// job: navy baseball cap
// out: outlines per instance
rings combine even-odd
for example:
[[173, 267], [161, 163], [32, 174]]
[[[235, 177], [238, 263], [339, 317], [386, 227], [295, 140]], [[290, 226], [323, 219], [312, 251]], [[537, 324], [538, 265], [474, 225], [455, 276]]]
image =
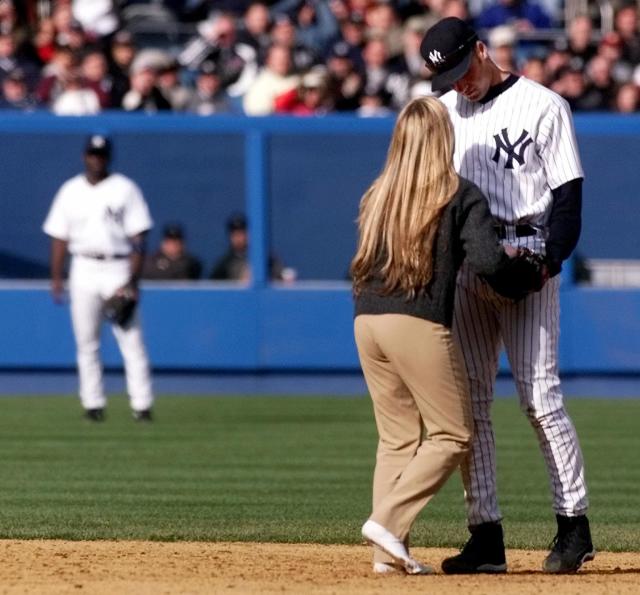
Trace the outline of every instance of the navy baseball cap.
[[85, 147], [85, 153], [95, 154], [99, 154], [107, 156], [111, 155], [111, 143], [109, 139], [105, 136], [100, 134], [94, 134], [89, 137], [86, 142]]
[[169, 239], [177, 239], [181, 240], [184, 239], [184, 232], [183, 227], [179, 224], [175, 223], [171, 223], [164, 226], [163, 231], [163, 237]]
[[240, 213], [236, 213], [231, 215], [227, 221], [227, 230], [230, 232], [242, 230], [247, 230], [247, 221], [246, 216]]
[[432, 89], [437, 92], [453, 85], [466, 74], [470, 67], [474, 48], [478, 40], [478, 36], [474, 29], [462, 20], [456, 17], [448, 17], [438, 22], [427, 31], [421, 43], [420, 52], [426, 63], [427, 67], [435, 73], [432, 79]]

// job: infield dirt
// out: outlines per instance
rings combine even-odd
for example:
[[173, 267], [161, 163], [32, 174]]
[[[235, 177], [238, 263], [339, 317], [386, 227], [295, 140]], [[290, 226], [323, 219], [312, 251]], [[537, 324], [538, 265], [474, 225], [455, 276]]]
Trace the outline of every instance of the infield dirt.
[[[510, 573], [500, 576], [445, 576], [441, 574], [417, 577], [399, 576], [376, 576], [371, 573], [370, 550], [365, 546], [341, 546], [302, 544], [114, 542], [25, 541], [3, 540], [0, 544], [0, 594], [63, 594], [130, 595], [235, 593], [410, 594], [465, 594], [482, 595], [555, 593], [559, 595], [623, 594], [640, 593], [640, 553], [600, 553], [575, 576], [547, 576], [539, 570], [545, 552], [511, 550], [508, 554]], [[414, 548], [413, 553], [419, 559], [437, 566], [442, 558], [451, 554], [453, 550]]]

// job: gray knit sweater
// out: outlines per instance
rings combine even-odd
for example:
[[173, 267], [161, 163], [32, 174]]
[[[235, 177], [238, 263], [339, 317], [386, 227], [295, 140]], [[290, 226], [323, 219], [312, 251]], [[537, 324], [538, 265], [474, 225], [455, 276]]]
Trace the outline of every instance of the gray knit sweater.
[[446, 208], [441, 219], [434, 247], [434, 274], [425, 291], [412, 300], [408, 300], [404, 294], [382, 295], [383, 279], [379, 274], [367, 284], [355, 299], [355, 315], [393, 313], [409, 315], [438, 323], [450, 328], [452, 324], [457, 271], [465, 258], [472, 270], [479, 274], [492, 274], [509, 265], [510, 260], [501, 245], [494, 229], [494, 222], [485, 198], [477, 186], [461, 177], [458, 191]]

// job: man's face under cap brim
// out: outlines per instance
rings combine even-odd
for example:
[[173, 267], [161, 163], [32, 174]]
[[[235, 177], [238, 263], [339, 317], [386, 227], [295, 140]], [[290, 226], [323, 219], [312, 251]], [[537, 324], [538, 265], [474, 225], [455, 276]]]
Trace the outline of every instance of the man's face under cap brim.
[[467, 55], [457, 64], [449, 70], [435, 74], [432, 79], [432, 91], [441, 91], [452, 86], [466, 75], [471, 65], [473, 54], [473, 48], [471, 48]]

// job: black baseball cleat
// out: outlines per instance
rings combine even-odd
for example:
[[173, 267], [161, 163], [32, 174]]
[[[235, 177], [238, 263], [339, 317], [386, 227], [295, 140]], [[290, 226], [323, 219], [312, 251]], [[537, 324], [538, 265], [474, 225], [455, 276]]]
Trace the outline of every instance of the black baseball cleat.
[[553, 541], [550, 552], [543, 564], [543, 571], [547, 573], [564, 574], [577, 572], [584, 562], [593, 560], [595, 556], [595, 550], [593, 546], [588, 519], [585, 515], [573, 517], [556, 515], [558, 531]]
[[484, 523], [470, 528], [471, 536], [459, 554], [445, 559], [442, 563], [442, 569], [445, 574], [505, 573], [507, 568], [502, 527], [500, 523]]
[[90, 409], [85, 410], [84, 417], [86, 419], [95, 422], [103, 422], [105, 419], [105, 413], [103, 408], [96, 408]]
[[146, 409], [144, 410], [133, 410], [133, 416], [134, 420], [142, 422], [149, 422], [153, 421], [153, 418], [151, 409]]

